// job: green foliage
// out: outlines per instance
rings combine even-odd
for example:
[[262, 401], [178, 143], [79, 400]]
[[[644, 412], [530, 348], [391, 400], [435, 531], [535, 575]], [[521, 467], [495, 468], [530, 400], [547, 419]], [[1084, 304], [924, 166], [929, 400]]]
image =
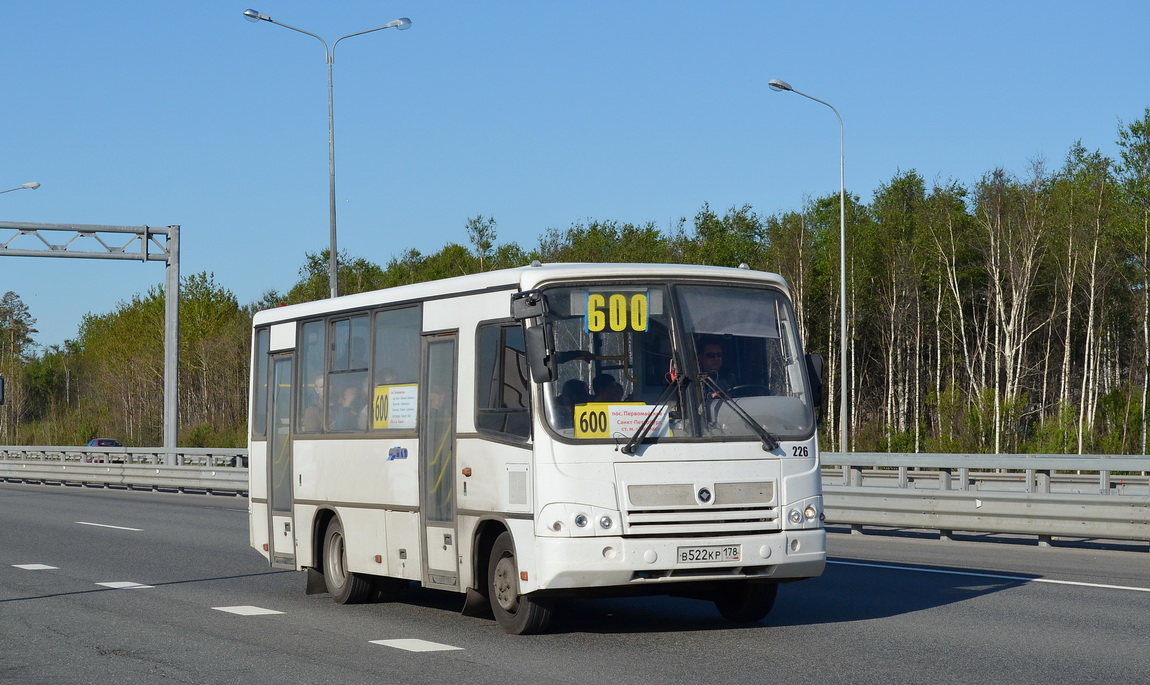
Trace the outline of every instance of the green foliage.
[[1123, 384], [1100, 398], [1098, 415], [1092, 432], [1092, 451], [1105, 454], [1125, 454], [1140, 452], [1141, 428], [1141, 387], [1131, 384]]
[[681, 247], [684, 262], [691, 263], [734, 267], [744, 263], [753, 268], [762, 268], [765, 263], [765, 253], [767, 233], [762, 219], [753, 212], [750, 204], [731, 208], [721, 218], [705, 203], [703, 207], [694, 218], [694, 236]]
[[180, 446], [199, 448], [226, 448], [246, 445], [246, 424], [233, 424], [223, 426], [206, 423], [201, 423], [185, 427], [181, 433]]
[[1057, 411], [1034, 426], [1032, 434], [1024, 445], [1024, 450], [1031, 453], [1044, 454], [1057, 454], [1072, 453], [1077, 450], [1078, 433], [1077, 426], [1077, 409], [1066, 402], [1059, 406]]
[[[319, 253], [305, 253], [305, 265], [299, 271], [300, 279], [282, 299], [282, 304], [295, 304], [329, 298], [330, 288], [328, 260], [331, 251], [325, 250]], [[339, 294], [344, 295], [375, 290], [386, 287], [384, 272], [380, 267], [362, 258], [352, 258], [344, 251], [340, 251], [337, 261], [337, 282]]]
[[474, 250], [474, 256], [478, 263], [478, 271], [484, 271], [486, 262], [492, 251], [497, 234], [495, 218], [478, 215], [469, 219], [467, 223], [467, 233]]
[[575, 224], [564, 230], [548, 229], [540, 239], [535, 257], [544, 262], [599, 263], [623, 262], [634, 263], [665, 263], [675, 261], [673, 246], [652, 223], [638, 225], [613, 221], [590, 221], [586, 224]]

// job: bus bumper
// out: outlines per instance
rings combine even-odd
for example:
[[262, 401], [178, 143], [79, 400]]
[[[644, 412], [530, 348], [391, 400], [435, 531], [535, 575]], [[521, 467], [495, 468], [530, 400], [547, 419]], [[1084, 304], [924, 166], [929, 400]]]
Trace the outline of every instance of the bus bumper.
[[[521, 592], [585, 588], [639, 586], [742, 579], [785, 581], [816, 577], [822, 574], [826, 560], [826, 531], [819, 528], [749, 536], [714, 538], [633, 538], [611, 537], [576, 538], [536, 538], [535, 569], [520, 568], [528, 572], [527, 579], [521, 579]], [[738, 561], [683, 561], [690, 558], [723, 551], [732, 546], [739, 547]]]

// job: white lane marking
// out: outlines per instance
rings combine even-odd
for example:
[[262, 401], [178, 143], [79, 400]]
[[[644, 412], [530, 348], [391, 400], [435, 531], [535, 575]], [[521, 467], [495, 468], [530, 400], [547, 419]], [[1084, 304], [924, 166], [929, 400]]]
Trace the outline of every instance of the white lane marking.
[[119, 526], [79, 521], [74, 523], [81, 525], [114, 529], [139, 532], [142, 532], [142, 529]]
[[114, 589], [143, 589], [152, 588], [155, 586], [146, 585], [128, 581], [118, 581], [114, 582], [109, 582], [95, 583], [98, 585]]
[[285, 612], [248, 605], [240, 606], [218, 607], [213, 607], [214, 610], [245, 616], [281, 614]]
[[369, 643], [401, 649], [408, 651], [417, 652], [446, 651], [453, 650], [462, 650], [463, 648], [426, 641], [418, 639], [396, 639], [394, 640], [374, 640]]
[[34, 564], [15, 564], [12, 566], [25, 570], [58, 570], [58, 567], [42, 564], [32, 563]]
[[1030, 577], [1005, 575], [937, 569], [932, 569], [904, 566], [869, 563], [827, 560], [827, 564], [832, 564], [914, 572], [942, 574], [985, 578], [1018, 582], [1027, 582], [1063, 585], [1142, 592], [1150, 592], [1150, 588], [1104, 584]]

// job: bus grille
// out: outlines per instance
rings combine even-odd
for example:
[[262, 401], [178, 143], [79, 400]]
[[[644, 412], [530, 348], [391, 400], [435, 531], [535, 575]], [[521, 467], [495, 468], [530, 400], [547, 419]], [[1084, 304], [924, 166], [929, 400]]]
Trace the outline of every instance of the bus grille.
[[629, 485], [626, 490], [629, 499], [623, 524], [624, 535], [704, 535], [772, 532], [780, 529], [773, 482], [735, 482], [730, 483], [715, 483], [707, 489], [712, 499], [701, 501], [695, 484]]

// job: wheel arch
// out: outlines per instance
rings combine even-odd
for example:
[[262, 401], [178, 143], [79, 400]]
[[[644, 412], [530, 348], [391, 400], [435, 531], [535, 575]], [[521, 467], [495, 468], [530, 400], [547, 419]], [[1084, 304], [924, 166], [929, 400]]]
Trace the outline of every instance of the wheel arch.
[[324, 539], [327, 527], [331, 520], [339, 517], [335, 509], [321, 508], [316, 511], [311, 523], [310, 560], [310, 567], [323, 574], [323, 553]]
[[473, 537], [473, 552], [470, 559], [472, 582], [471, 590], [475, 590], [486, 597], [487, 588], [488, 560], [495, 541], [501, 533], [511, 531], [509, 527], [504, 520], [492, 518], [481, 521], [476, 527]]

